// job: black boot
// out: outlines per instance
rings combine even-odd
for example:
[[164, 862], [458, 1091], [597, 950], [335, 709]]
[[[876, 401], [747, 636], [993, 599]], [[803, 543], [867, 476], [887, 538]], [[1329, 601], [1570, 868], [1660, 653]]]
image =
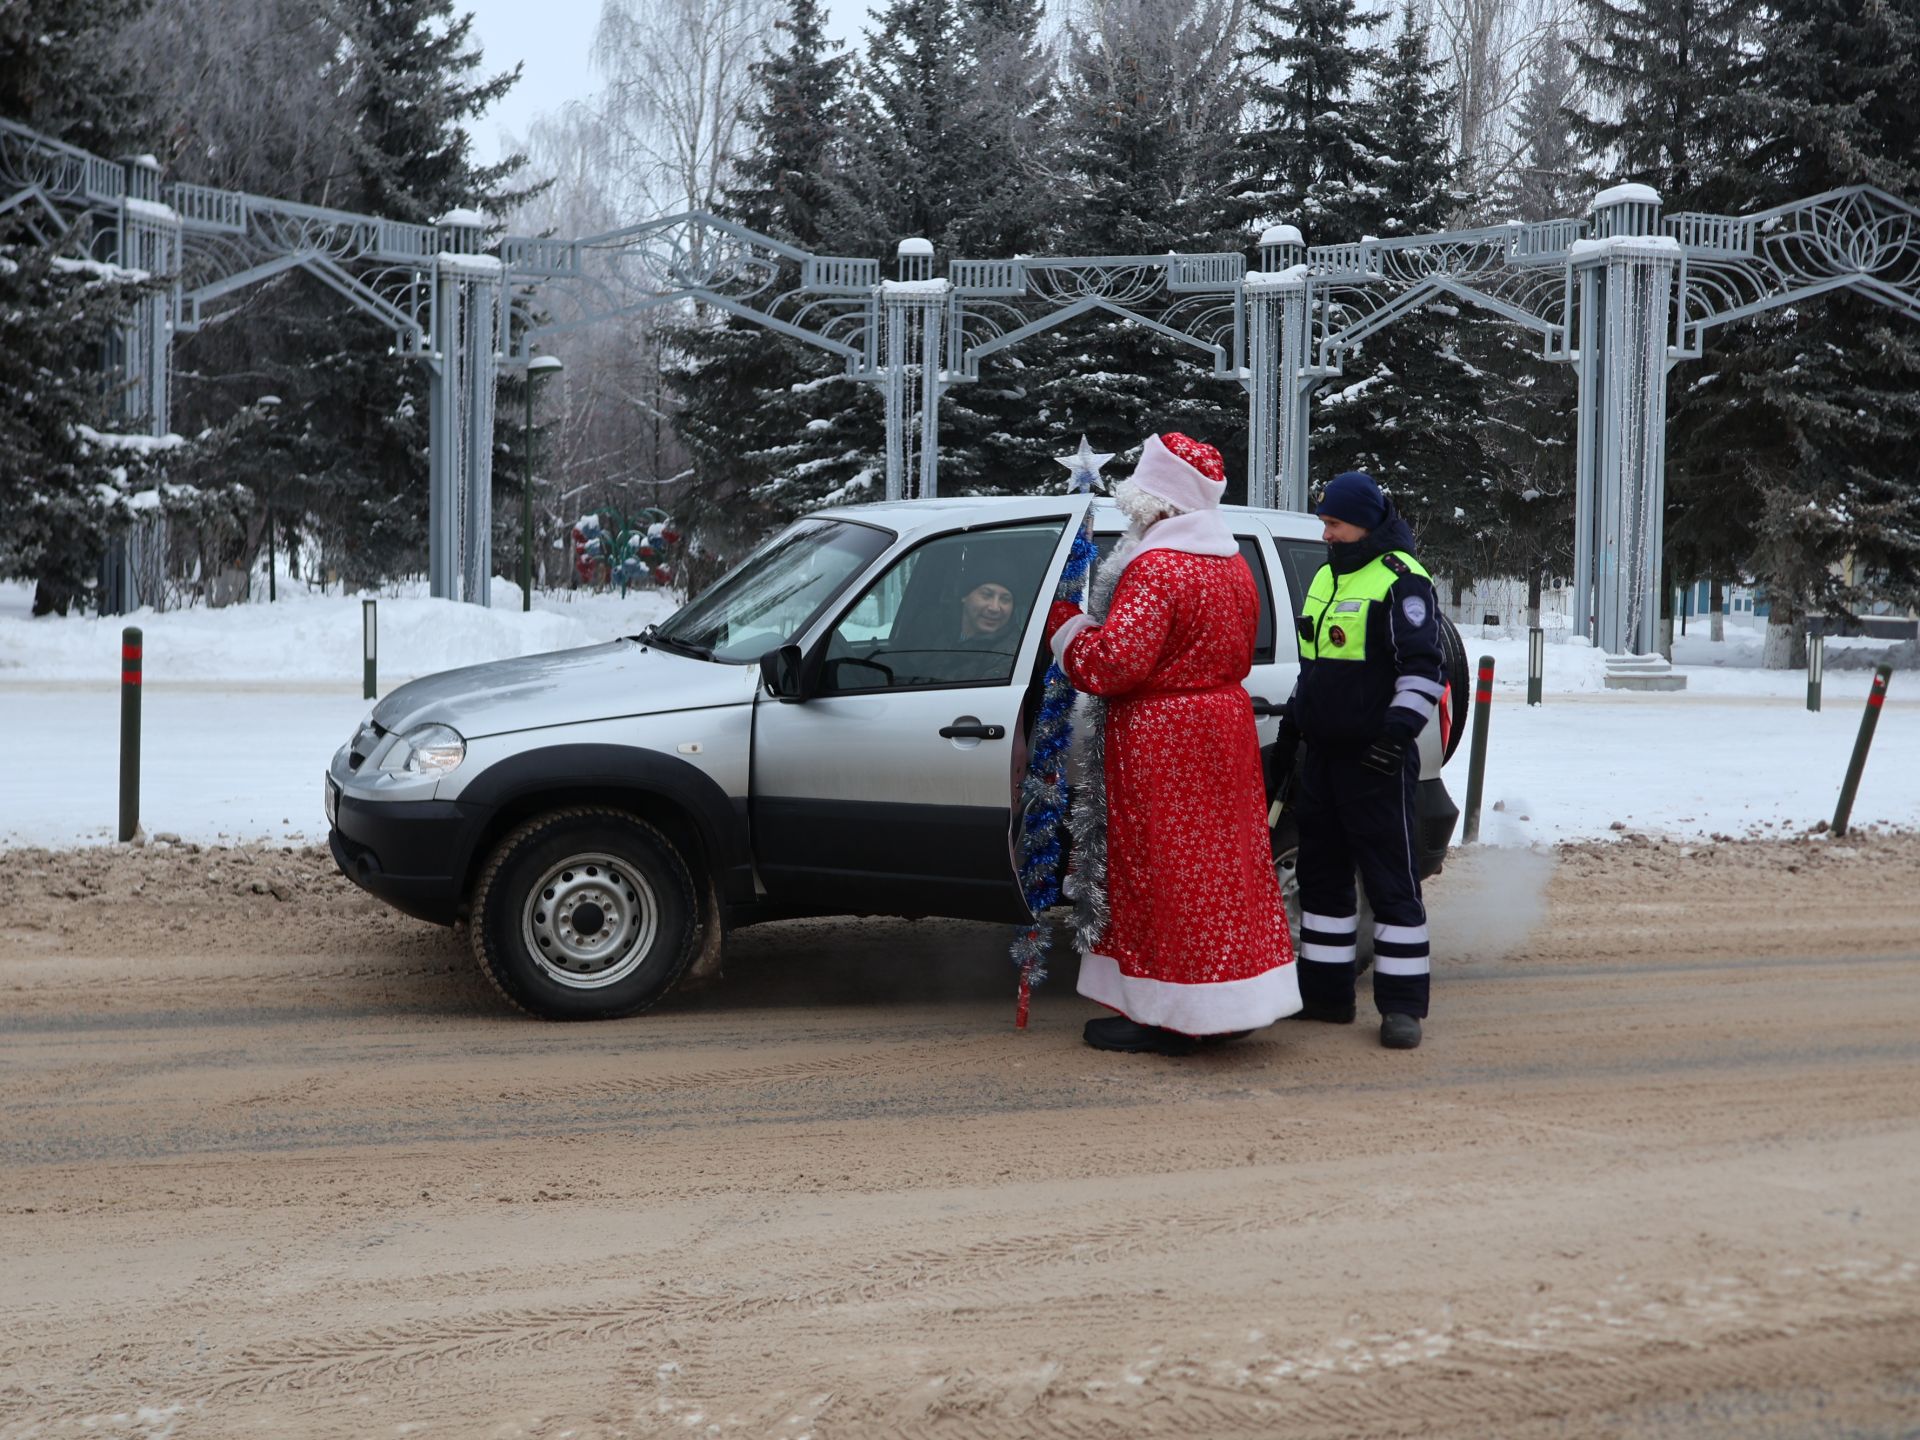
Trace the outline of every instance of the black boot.
[[1083, 1032], [1085, 1043], [1097, 1049], [1128, 1053], [1153, 1053], [1174, 1056], [1190, 1055], [1198, 1046], [1194, 1037], [1157, 1027], [1140, 1025], [1124, 1016], [1112, 1016], [1088, 1021]]
[[1418, 1047], [1422, 1037], [1421, 1022], [1416, 1016], [1399, 1013], [1390, 1013], [1382, 1016], [1380, 1035], [1382, 1046], [1389, 1049], [1410, 1050]]

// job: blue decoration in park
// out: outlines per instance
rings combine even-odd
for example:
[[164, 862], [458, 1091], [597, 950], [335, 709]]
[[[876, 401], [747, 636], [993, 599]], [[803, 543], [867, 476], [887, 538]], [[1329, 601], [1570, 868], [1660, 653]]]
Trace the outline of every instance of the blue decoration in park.
[[[1016, 1027], [1026, 1028], [1030, 991], [1046, 978], [1045, 963], [1054, 928], [1041, 915], [1061, 900], [1061, 872], [1065, 854], [1064, 840], [1069, 798], [1068, 762], [1075, 691], [1057, 659], [1045, 672], [1041, 702], [1033, 722], [1029, 769], [1020, 789], [1024, 822], [1017, 849], [1018, 873], [1034, 921], [1017, 929], [1009, 950], [1020, 977]], [[1080, 605], [1095, 552], [1090, 512], [1073, 542], [1053, 598]]]

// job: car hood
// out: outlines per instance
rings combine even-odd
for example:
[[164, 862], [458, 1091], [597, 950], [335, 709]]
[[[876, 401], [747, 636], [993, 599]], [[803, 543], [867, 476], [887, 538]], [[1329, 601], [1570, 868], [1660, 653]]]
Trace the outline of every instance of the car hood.
[[754, 667], [700, 661], [624, 639], [604, 644], [485, 663], [426, 676], [398, 687], [377, 704], [372, 719], [384, 730], [405, 732], [427, 723], [446, 723], [468, 739], [535, 728], [750, 702], [759, 676]]

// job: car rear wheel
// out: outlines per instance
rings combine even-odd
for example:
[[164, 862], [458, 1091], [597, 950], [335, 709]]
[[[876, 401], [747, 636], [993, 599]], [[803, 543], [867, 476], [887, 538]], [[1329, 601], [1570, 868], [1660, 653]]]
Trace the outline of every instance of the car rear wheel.
[[690, 964], [700, 928], [699, 908], [689, 866], [665, 835], [636, 816], [612, 809], [569, 809], [538, 817], [508, 834], [488, 858], [475, 889], [470, 922], [471, 946], [480, 969], [511, 1004], [541, 1018], [565, 1020], [616, 1018], [644, 1012], [664, 996]]

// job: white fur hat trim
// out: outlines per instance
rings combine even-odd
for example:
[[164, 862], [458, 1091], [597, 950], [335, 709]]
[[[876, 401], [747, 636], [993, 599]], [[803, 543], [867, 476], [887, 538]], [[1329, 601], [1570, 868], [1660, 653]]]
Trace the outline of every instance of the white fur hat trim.
[[1156, 433], [1145, 441], [1141, 458], [1131, 477], [1132, 482], [1142, 490], [1186, 512], [1218, 508], [1225, 491], [1224, 482], [1217, 482], [1169, 450]]

